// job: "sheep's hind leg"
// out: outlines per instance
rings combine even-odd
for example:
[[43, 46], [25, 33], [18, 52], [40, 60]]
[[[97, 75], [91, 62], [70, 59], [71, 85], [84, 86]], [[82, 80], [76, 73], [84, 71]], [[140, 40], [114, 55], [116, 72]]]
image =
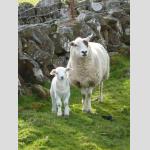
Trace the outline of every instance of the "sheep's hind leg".
[[99, 102], [103, 102], [103, 82], [101, 82], [100, 85], [100, 91], [99, 89], [100, 93]]
[[99, 102], [103, 102], [103, 83], [102, 81], [99, 85], [99, 96], [94, 100], [97, 101], [98, 99]]

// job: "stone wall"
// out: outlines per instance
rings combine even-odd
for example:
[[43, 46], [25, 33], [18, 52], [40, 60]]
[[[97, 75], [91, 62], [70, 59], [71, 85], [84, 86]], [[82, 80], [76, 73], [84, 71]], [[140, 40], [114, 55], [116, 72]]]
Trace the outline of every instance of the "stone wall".
[[[76, 17], [74, 21], [70, 23], [69, 19], [68, 6], [64, 4], [59, 1], [56, 5], [54, 0], [52, 5], [48, 5], [49, 1], [50, 0], [46, 0], [46, 3], [40, 1], [35, 7], [32, 5], [27, 3], [23, 3], [19, 5], [18, 13], [19, 17], [18, 26], [18, 61], [19, 85], [19, 89], [25, 85], [40, 84], [49, 79], [50, 77], [49, 73], [51, 69], [60, 66], [66, 66], [67, 62], [69, 58], [69, 54], [67, 51], [68, 47], [68, 43], [74, 39], [78, 36], [85, 37], [93, 33], [94, 34], [93, 41], [101, 43], [106, 48], [108, 52], [117, 52], [126, 55], [130, 55], [130, 6], [129, 1], [121, 0], [98, 0], [91, 3], [87, 1], [80, 3], [76, 3]], [[53, 10], [59, 10], [53, 13], [49, 13]]]

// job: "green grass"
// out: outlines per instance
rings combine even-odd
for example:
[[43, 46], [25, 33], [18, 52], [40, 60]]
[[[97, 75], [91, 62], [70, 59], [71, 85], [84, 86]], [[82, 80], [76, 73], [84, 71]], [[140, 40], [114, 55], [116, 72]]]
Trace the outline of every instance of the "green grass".
[[[92, 106], [94, 113], [92, 114], [87, 114], [82, 112], [81, 109], [82, 108], [80, 91], [76, 88], [72, 88], [71, 91], [70, 105], [71, 109], [70, 118], [65, 118], [63, 117], [59, 118], [55, 115], [51, 113], [51, 104], [50, 99], [40, 99], [35, 93], [31, 96], [23, 96], [19, 98], [19, 114], [18, 119], [19, 123], [18, 127], [19, 129], [18, 136], [19, 146], [19, 150], [129, 150], [130, 144], [130, 97], [129, 76], [127, 72], [129, 68], [129, 59], [122, 56], [115, 56], [112, 58], [110, 79], [104, 82], [104, 103], [99, 103], [93, 99], [98, 95], [98, 91], [99, 90], [95, 89], [92, 97]], [[102, 115], [113, 115], [113, 121], [106, 120], [102, 118]], [[43, 84], [47, 87], [49, 85]]]
[[18, 4], [19, 3], [27, 2], [30, 3], [34, 5], [35, 5], [41, 0], [18, 0]]

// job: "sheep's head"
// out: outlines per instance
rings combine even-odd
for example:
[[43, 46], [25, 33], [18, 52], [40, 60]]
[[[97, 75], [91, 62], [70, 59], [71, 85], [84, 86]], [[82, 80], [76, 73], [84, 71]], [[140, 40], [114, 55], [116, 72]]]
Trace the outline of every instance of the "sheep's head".
[[73, 69], [71, 68], [57, 67], [56, 69], [52, 69], [52, 72], [51, 70], [50, 75], [55, 75], [56, 76], [58, 80], [66, 80], [67, 76], [67, 72]]
[[79, 57], [84, 57], [88, 56], [90, 48], [89, 50], [89, 42], [92, 36], [93, 35], [90, 36], [86, 38], [81, 38], [79, 37], [74, 40], [75, 41], [70, 42], [70, 47], [71, 45], [70, 49], [70, 52], [74, 54]]

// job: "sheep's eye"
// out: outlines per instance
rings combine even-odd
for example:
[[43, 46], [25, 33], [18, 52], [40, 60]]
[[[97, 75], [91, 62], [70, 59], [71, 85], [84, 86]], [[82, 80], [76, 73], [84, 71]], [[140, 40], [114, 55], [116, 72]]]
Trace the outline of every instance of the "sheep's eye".
[[78, 45], [73, 42], [71, 42], [70, 45], [76, 47], [78, 47], [76, 46]]

